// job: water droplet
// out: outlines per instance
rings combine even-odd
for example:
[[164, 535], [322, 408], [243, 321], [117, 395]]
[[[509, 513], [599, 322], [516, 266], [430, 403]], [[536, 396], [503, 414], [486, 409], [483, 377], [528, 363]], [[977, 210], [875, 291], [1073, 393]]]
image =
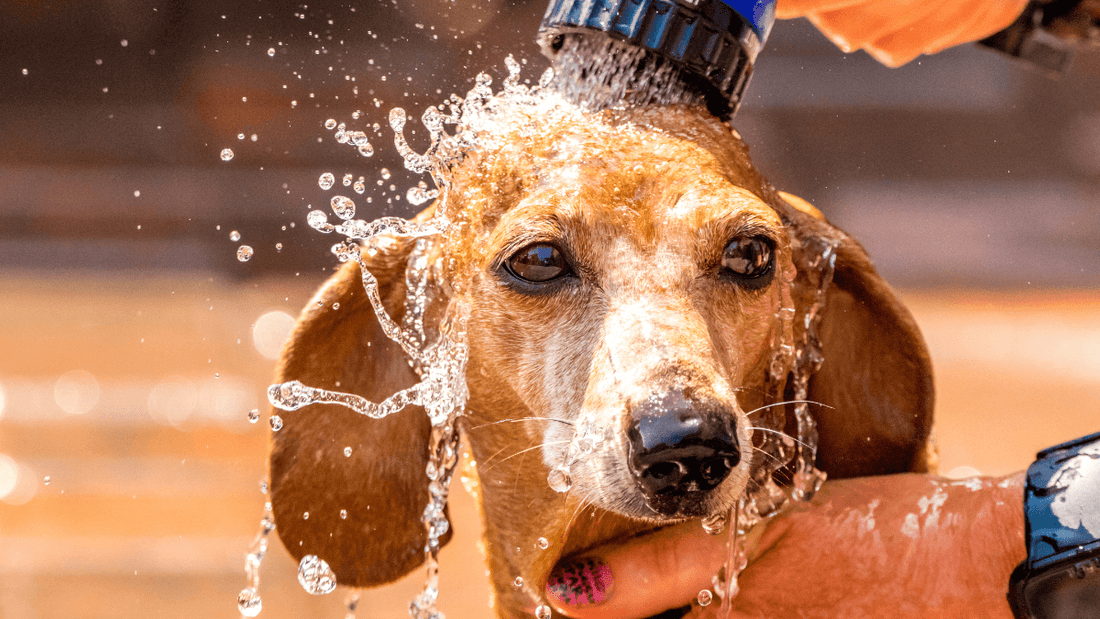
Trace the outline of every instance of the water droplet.
[[250, 246], [246, 245], [242, 245], [238, 248], [237, 255], [237, 259], [241, 262], [246, 262], [250, 260], [253, 255], [253, 250]]
[[258, 409], [252, 409], [248, 414], [248, 419], [250, 423], [257, 423], [260, 417], [260, 413]]
[[330, 233], [335, 230], [335, 226], [328, 223], [326, 213], [320, 210], [312, 210], [307, 216], [307, 221], [310, 226], [319, 231], [327, 233]]
[[349, 446], [344, 448], [343, 452], [345, 456], [346, 457], [350, 457], [352, 454], [352, 448]]
[[24, 75], [28, 75], [29, 72], [28, 69], [24, 68], [22, 70], [22, 74]]
[[551, 470], [548, 475], [548, 483], [551, 488], [557, 492], [562, 493], [566, 492], [571, 488], [572, 482], [568, 467], [560, 466]]
[[221, 160], [227, 162], [233, 159], [234, 155], [233, 150], [226, 148], [221, 151], [220, 156]]
[[255, 617], [262, 611], [262, 602], [261, 598], [253, 588], [246, 588], [239, 593], [237, 601], [238, 609], [241, 614], [246, 617]]
[[262, 494], [266, 495], [268, 491], [268, 485], [267, 481], [261, 481], [260, 484], [260, 489]]
[[387, 169], [389, 168], [381, 168], [380, 172], [382, 179], [387, 179], [391, 178], [391, 172]]
[[539, 605], [535, 611], [535, 615], [537, 619], [551, 619], [552, 615], [552, 612], [550, 607], [546, 605]]
[[549, 547], [549, 542], [547, 538], [543, 537], [539, 537], [536, 542], [537, 548], [544, 550]]
[[50, 476], [45, 476], [44, 479], [44, 485], [49, 485], [51, 480]]
[[241, 239], [241, 235], [238, 230], [234, 230], [230, 233], [229, 237], [231, 241], [235, 242], [240, 240]]
[[354, 218], [356, 206], [352, 200], [344, 196], [336, 195], [331, 198], [330, 204], [333, 211], [339, 218], [346, 220]]
[[340, 518], [342, 519], [346, 519], [347, 517], [347, 510], [345, 509], [341, 509], [340, 512]]
[[330, 189], [335, 183], [335, 179], [333, 174], [328, 172], [324, 172], [319, 178], [318, 183], [321, 189], [326, 190]]
[[270, 418], [270, 426], [273, 431], [279, 431], [283, 426], [283, 421], [279, 415], [272, 415]]
[[372, 145], [368, 143], [364, 144], [360, 144], [358, 147], [358, 150], [361, 155], [365, 157], [371, 157], [374, 153], [374, 149]]
[[522, 587], [524, 584], [524, 579], [521, 577], [517, 576], [513, 581], [513, 585], [518, 588]]
[[302, 587], [309, 593], [313, 595], [319, 595], [328, 594], [335, 590], [337, 583], [335, 575], [327, 563], [315, 555], [306, 555], [301, 560], [298, 571], [298, 580]]
[[342, 184], [345, 186], [350, 186], [352, 182], [353, 178], [353, 174], [347, 173], [343, 176], [342, 180]]
[[267, 51], [267, 53], [269, 57], [273, 57], [275, 55], [275, 51], [277, 51], [273, 48], [269, 48]]
[[412, 205], [417, 206], [435, 198], [439, 196], [439, 191], [436, 189], [429, 190], [425, 182], [420, 181], [416, 187], [411, 187], [406, 193], [406, 199]]
[[276, 251], [279, 252], [280, 252], [283, 247], [283, 244], [281, 243], [276, 243], [275, 246]]
[[337, 125], [337, 124], [336, 120], [330, 118], [325, 121], [324, 126], [326, 129], [330, 130], [334, 129]]
[[307, 511], [305, 512], [303, 512], [303, 520], [308, 520], [309, 518], [309, 512]]
[[553, 68], [547, 68], [540, 77], [538, 84], [539, 88], [547, 88], [553, 80], [555, 73]]
[[332, 309], [335, 310], [339, 310], [340, 306], [341, 305], [337, 302], [334, 302], [332, 306]]
[[713, 600], [713, 595], [711, 591], [707, 589], [703, 589], [697, 594], [696, 600], [700, 606], [708, 606]]
[[577, 449], [582, 454], [590, 454], [595, 450], [598, 440], [593, 436], [586, 436], [588, 435], [578, 438], [577, 443]]
[[403, 108], [397, 107], [391, 109], [388, 116], [388, 120], [392, 130], [395, 132], [400, 132], [403, 130], [406, 120], [406, 114]]
[[365, 191], [365, 184], [364, 180], [361, 176], [353, 185], [353, 189], [359, 194], [363, 194]]
[[702, 527], [704, 531], [711, 535], [717, 535], [724, 531], [727, 525], [728, 518], [726, 514], [722, 513], [702, 519]]

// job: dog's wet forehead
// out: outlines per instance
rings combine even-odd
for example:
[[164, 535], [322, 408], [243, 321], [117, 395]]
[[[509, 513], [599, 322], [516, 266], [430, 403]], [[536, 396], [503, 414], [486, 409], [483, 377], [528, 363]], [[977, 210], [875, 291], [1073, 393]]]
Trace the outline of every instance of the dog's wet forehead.
[[584, 227], [600, 226], [630, 234], [633, 239], [669, 238], [706, 227], [708, 223], [740, 213], [764, 227], [782, 228], [778, 216], [761, 197], [762, 181], [749, 162], [739, 139], [726, 126], [693, 115], [670, 112], [660, 123], [603, 122], [586, 115], [585, 122], [552, 124], [533, 130], [505, 132], [496, 140], [499, 147], [484, 153], [458, 174], [456, 184], [467, 224], [465, 239], [474, 238], [483, 260], [502, 243], [509, 243], [508, 230], [522, 231], [526, 222], [537, 220], [571, 221]]
[[573, 161], [547, 166], [541, 171], [537, 182], [524, 184], [522, 194], [498, 216], [471, 223], [474, 227], [480, 223], [485, 262], [491, 262], [495, 254], [508, 249], [517, 249], [525, 242], [585, 243], [606, 247], [624, 244], [644, 253], [672, 251], [695, 255], [703, 244], [717, 250], [740, 230], [750, 229], [775, 237], [781, 236], [782, 224], [777, 213], [751, 191], [736, 185], [716, 170], [703, 168], [693, 161], [667, 160], [652, 162], [635, 156], [614, 161]]

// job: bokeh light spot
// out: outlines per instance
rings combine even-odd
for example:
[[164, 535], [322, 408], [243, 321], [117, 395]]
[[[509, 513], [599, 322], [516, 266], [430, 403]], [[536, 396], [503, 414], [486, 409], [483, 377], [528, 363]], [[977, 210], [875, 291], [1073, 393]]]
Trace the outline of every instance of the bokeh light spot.
[[57, 405], [65, 412], [72, 415], [78, 415], [86, 413], [93, 409], [98, 402], [100, 395], [99, 383], [92, 374], [83, 370], [74, 370], [59, 377], [54, 386], [54, 395]]
[[259, 354], [268, 359], [276, 359], [293, 328], [295, 320], [290, 314], [280, 310], [274, 310], [261, 315], [254, 324], [252, 333], [254, 345]]
[[198, 401], [198, 394], [193, 384], [184, 378], [176, 376], [171, 376], [163, 380], [154, 387], [150, 393], [147, 403], [149, 412], [152, 418], [159, 423], [178, 427], [191, 416], [195, 409]]

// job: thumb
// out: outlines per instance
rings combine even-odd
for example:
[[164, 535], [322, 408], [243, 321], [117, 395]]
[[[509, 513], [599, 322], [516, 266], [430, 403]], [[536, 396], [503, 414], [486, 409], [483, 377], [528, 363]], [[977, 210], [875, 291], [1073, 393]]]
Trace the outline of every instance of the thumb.
[[686, 606], [704, 589], [712, 588], [711, 579], [725, 563], [729, 534], [707, 535], [698, 521], [690, 521], [635, 538], [621, 545], [599, 547], [581, 556], [564, 560], [551, 573], [547, 586], [547, 596], [552, 606], [560, 613], [578, 619], [600, 618], [639, 619], [652, 616], [666, 610]]

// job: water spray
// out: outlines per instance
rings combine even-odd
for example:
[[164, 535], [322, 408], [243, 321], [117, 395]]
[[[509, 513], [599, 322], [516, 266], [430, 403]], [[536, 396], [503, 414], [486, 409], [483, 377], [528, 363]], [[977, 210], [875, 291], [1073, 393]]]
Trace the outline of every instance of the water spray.
[[752, 74], [755, 61], [765, 43], [775, 19], [775, 0], [551, 0], [536, 38], [545, 54], [553, 60], [564, 93], [578, 102], [598, 109], [619, 102], [638, 104], [665, 103], [704, 104], [714, 115], [726, 120], [736, 113]]

